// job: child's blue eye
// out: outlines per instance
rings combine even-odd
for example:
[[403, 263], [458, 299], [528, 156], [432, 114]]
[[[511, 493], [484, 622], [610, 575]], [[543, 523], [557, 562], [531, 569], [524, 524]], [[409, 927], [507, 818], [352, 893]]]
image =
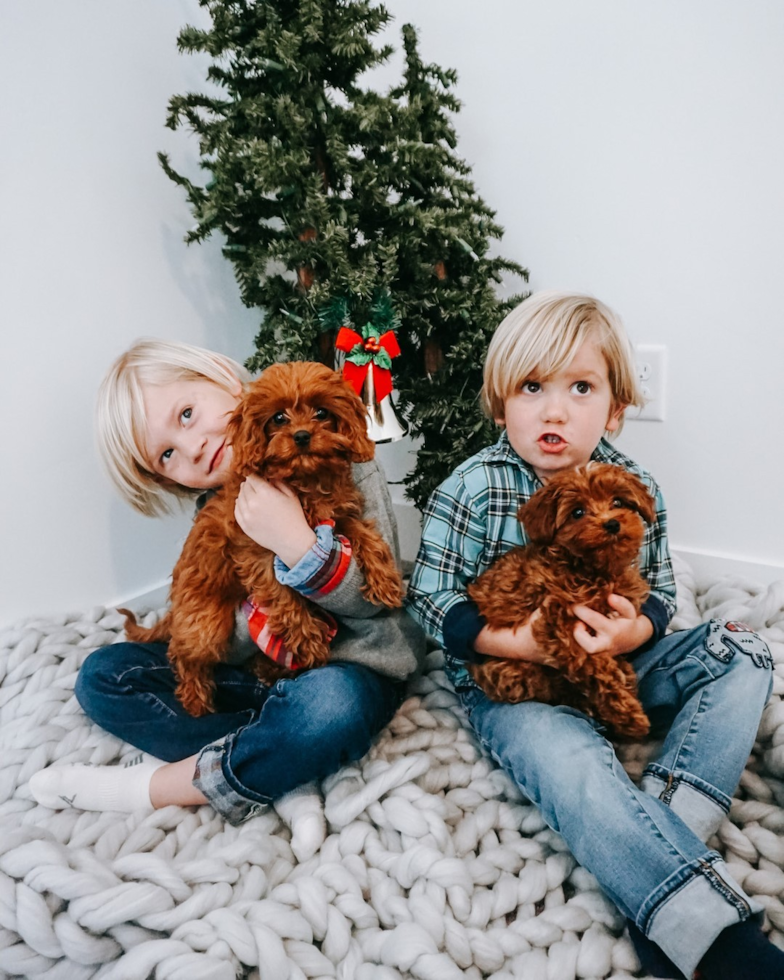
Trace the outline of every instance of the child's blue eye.
[[166, 449], [161, 455], [161, 460], [164, 461], [170, 459], [174, 449]]
[[181, 414], [181, 418], [188, 420], [192, 417], [192, 408], [188, 407], [188, 408], [184, 409]]

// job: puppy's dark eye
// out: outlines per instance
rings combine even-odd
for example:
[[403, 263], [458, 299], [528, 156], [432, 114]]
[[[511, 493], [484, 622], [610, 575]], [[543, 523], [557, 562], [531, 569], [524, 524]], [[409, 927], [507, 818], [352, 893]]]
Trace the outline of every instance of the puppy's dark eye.
[[329, 416], [329, 411], [324, 408], [320, 407], [315, 409], [314, 414], [315, 419], [319, 421], [325, 421]]
[[578, 506], [573, 509], [571, 513], [571, 517], [576, 520], [582, 518], [585, 514], [585, 509]]
[[277, 425], [282, 425], [286, 423], [287, 419], [285, 412], [281, 411], [275, 413], [272, 417], [272, 421]]
[[623, 508], [627, 508], [628, 504], [620, 497], [616, 497], [612, 502], [612, 507], [615, 509]]

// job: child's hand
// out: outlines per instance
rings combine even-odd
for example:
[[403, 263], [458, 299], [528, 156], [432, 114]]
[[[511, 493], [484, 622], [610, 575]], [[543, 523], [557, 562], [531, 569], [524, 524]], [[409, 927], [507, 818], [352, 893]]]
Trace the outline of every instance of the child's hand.
[[249, 476], [243, 482], [235, 504], [235, 517], [241, 529], [257, 544], [272, 551], [291, 569], [310, 549], [316, 541], [315, 532], [308, 525], [299, 500], [289, 488], [283, 485], [270, 483], [257, 476]]
[[474, 649], [480, 654], [507, 659], [522, 660], [535, 663], [545, 663], [545, 658], [538, 646], [532, 632], [532, 624], [541, 614], [537, 608], [524, 625], [515, 629], [507, 628], [495, 629], [485, 626], [478, 635], [474, 643]]
[[572, 610], [579, 620], [574, 629], [574, 635], [578, 644], [589, 653], [608, 652], [613, 656], [620, 656], [635, 650], [653, 636], [653, 625], [646, 616], [637, 614], [633, 606], [625, 597], [612, 593], [607, 600], [614, 611], [606, 616], [584, 605], [576, 605]]

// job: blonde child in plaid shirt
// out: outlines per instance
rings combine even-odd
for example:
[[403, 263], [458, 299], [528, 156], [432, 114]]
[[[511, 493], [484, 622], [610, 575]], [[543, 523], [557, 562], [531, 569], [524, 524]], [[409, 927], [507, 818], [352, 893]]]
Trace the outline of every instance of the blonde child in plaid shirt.
[[[646, 971], [657, 977], [692, 977], [697, 969], [704, 980], [784, 977], [784, 954], [771, 945], [760, 928], [762, 909], [734, 881], [720, 855], [706, 844], [724, 818], [748, 757], [771, 686], [771, 657], [764, 641], [742, 624], [715, 621], [692, 630], [666, 634], [675, 606], [675, 586], [667, 541], [666, 511], [660, 490], [650, 474], [612, 446], [606, 436], [620, 430], [626, 408], [641, 404], [630, 346], [620, 319], [605, 305], [590, 297], [565, 293], [539, 293], [524, 301], [501, 322], [490, 345], [485, 366], [483, 396], [487, 412], [504, 428], [499, 441], [465, 462], [433, 493], [425, 511], [421, 545], [409, 588], [409, 612], [445, 650], [446, 671], [482, 744], [532, 801], [627, 917], [630, 934]], [[509, 704], [490, 701], [472, 679], [466, 665], [491, 655], [543, 662], [528, 622], [516, 630], [489, 630], [467, 593], [467, 586], [500, 555], [527, 540], [516, 516], [519, 506], [554, 474], [594, 460], [620, 465], [643, 479], [657, 503], [657, 520], [646, 532], [639, 567], [652, 589], [639, 615], [624, 597], [612, 596], [610, 617], [576, 605], [575, 639], [589, 652], [602, 650], [629, 657], [637, 673], [640, 698], [652, 721], [667, 732], [662, 749], [646, 769], [640, 788], [630, 781], [598, 723], [575, 709], [533, 702]]]

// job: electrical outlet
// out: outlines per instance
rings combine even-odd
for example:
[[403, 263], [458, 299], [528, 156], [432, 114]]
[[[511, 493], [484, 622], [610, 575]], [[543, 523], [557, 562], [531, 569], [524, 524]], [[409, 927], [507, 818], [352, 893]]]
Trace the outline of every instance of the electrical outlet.
[[635, 366], [641, 390], [646, 402], [642, 409], [627, 411], [626, 417], [630, 419], [656, 421], [665, 421], [666, 366], [668, 349], [663, 345], [638, 344], [635, 348]]

